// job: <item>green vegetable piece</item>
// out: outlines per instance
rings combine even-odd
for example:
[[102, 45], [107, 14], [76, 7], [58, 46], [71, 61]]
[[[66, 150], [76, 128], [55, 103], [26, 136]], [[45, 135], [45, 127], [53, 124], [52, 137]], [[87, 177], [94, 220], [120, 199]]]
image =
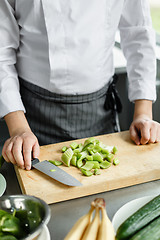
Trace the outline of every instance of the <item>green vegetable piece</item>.
[[2, 155], [0, 157], [0, 169], [5, 161]]
[[64, 164], [69, 167], [70, 166], [70, 162], [72, 158], [73, 154], [73, 150], [70, 148], [68, 148], [62, 155], [61, 159]]
[[83, 151], [88, 150], [88, 148], [93, 150], [94, 146], [94, 144], [92, 143], [88, 143], [90, 144], [85, 145], [82, 150]]
[[94, 165], [91, 161], [87, 161], [83, 167], [80, 168], [86, 170], [91, 170], [92, 169]]
[[99, 152], [100, 153], [102, 149], [99, 145], [95, 145], [93, 149], [93, 151], [94, 153]]
[[15, 236], [8, 234], [0, 232], [0, 240], [18, 240]]
[[93, 148], [91, 143], [91, 146], [87, 147], [87, 150], [91, 156], [92, 155], [96, 153], [93, 152], [94, 145]]
[[15, 217], [10, 214], [6, 213], [6, 215], [2, 216], [2, 218], [0, 220], [0, 227], [1, 231], [5, 233], [14, 235], [16, 237], [22, 237], [23, 235], [23, 231], [21, 227], [20, 220], [16, 217]]
[[107, 155], [106, 158], [109, 162], [111, 162], [114, 156], [111, 152], [110, 154]]
[[118, 165], [120, 162], [116, 157], [113, 161], [114, 166], [115, 165]]
[[91, 155], [87, 155], [86, 158], [88, 161], [93, 161], [93, 156]]
[[77, 157], [74, 155], [73, 154], [70, 164], [74, 166], [77, 166]]
[[79, 145], [78, 143], [78, 148], [82, 148], [81, 149], [83, 148], [83, 144], [81, 142]]
[[51, 172], [55, 172], [57, 170], [55, 169], [50, 169]]
[[106, 159], [107, 155], [108, 154], [104, 154], [100, 153], [100, 155], [101, 155], [103, 160]]
[[84, 147], [89, 144], [92, 143], [93, 143], [97, 140], [93, 137], [89, 137], [91, 138], [86, 139], [84, 143]]
[[70, 145], [70, 146], [73, 150], [77, 148], [79, 144], [75, 142], [72, 142]]
[[[132, 239], [132, 236], [137, 233], [140, 232], [139, 237], [135, 238], [137, 240], [146, 240], [144, 239], [150, 240], [154, 239], [153, 235], [154, 234], [150, 235], [151, 231], [152, 233], [151, 229], [148, 229], [148, 238], [143, 236], [143, 233], [141, 236], [141, 229], [146, 229], [151, 223], [152, 222], [154, 226], [156, 226], [155, 221], [155, 219], [159, 219], [160, 222], [160, 195], [158, 195], [141, 207], [124, 221], [119, 227], [117, 230], [116, 237], [116, 239]], [[159, 221], [157, 228], [158, 229], [160, 230], [160, 223]], [[154, 238], [158, 240], [160, 235], [160, 233], [159, 232], [158, 238]], [[154, 233], [158, 231], [154, 229]]]
[[88, 161], [85, 163], [89, 162], [93, 164], [93, 169], [97, 169], [95, 168], [99, 169], [100, 167], [100, 165], [98, 161]]
[[81, 152], [82, 151], [78, 148], [73, 150], [74, 154], [77, 154]]
[[110, 152], [107, 148], [104, 148], [101, 150], [102, 154], [108, 154], [106, 155], [110, 154]]
[[100, 168], [105, 169], [109, 168], [111, 165], [111, 163], [107, 161], [104, 161], [100, 163]]
[[72, 151], [75, 153], [79, 153], [82, 152], [83, 146], [82, 144], [78, 144], [78, 147]]
[[85, 159], [88, 154], [88, 152], [86, 151], [84, 151], [82, 152], [77, 155], [78, 159], [83, 159], [81, 160]]
[[83, 175], [88, 176], [88, 177], [93, 175], [93, 172], [92, 172], [88, 170], [82, 169], [81, 167], [81, 171]]
[[98, 153], [93, 154], [93, 159], [94, 161], [103, 162], [103, 159], [100, 153], [96, 152]]
[[83, 166], [83, 158], [82, 160], [81, 158], [77, 160], [77, 167], [80, 168]]
[[[8, 215], [10, 216], [11, 215], [7, 212], [1, 209], [0, 210], [0, 219], [5, 215], [9, 214]], [[0, 225], [1, 227], [1, 223], [0, 221]]]
[[112, 150], [112, 153], [115, 154], [116, 154], [118, 150], [117, 147], [114, 146]]
[[65, 146], [63, 146], [61, 150], [63, 151], [61, 152], [65, 152], [68, 148]]
[[156, 219], [145, 226], [137, 232], [130, 238], [128, 239], [133, 240], [156, 240], [160, 239], [160, 217], [156, 218]]
[[56, 166], [59, 166], [63, 164], [61, 161], [55, 160], [50, 160], [48, 161]]
[[94, 169], [94, 175], [100, 175], [101, 174], [100, 169], [96, 169], [98, 168]]

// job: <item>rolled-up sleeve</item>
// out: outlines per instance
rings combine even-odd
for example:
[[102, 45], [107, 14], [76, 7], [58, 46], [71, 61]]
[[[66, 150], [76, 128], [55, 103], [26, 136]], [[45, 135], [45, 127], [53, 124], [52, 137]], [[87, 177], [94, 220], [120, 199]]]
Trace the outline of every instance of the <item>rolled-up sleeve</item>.
[[14, 15], [14, 10], [7, 0], [3, 0], [1, 1], [0, 2], [0, 118], [4, 117], [8, 113], [16, 111], [21, 110], [25, 112], [25, 109], [23, 105], [19, 91], [19, 83], [17, 73], [15, 66], [16, 62], [16, 53], [19, 46], [19, 28], [17, 24], [17, 22]]
[[134, 101], [140, 99], [145, 99], [155, 101], [156, 99], [156, 66], [155, 43], [155, 33], [152, 27], [149, 4], [147, 0], [125, 0], [124, 5], [123, 12], [120, 20], [119, 27], [121, 38], [121, 46], [124, 54], [127, 60], [128, 87], [128, 96], [130, 101]]

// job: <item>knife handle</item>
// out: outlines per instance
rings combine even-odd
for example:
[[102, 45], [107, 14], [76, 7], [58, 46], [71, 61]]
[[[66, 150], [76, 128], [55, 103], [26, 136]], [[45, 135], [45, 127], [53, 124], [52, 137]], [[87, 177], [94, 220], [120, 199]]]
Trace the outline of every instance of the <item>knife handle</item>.
[[32, 168], [35, 164], [39, 163], [39, 159], [37, 158], [33, 158], [31, 162], [31, 164]]

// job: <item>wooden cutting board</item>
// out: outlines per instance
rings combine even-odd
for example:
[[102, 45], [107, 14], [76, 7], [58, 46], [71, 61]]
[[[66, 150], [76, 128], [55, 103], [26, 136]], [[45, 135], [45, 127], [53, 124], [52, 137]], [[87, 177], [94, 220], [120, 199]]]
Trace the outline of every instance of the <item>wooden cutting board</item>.
[[[120, 133], [116, 133], [98, 136], [94, 137], [96, 138], [104, 143], [104, 144], [112, 146], [116, 146], [118, 149], [116, 156], [120, 161], [120, 164], [116, 166], [112, 165], [109, 169], [101, 170], [101, 175], [94, 175], [90, 177], [83, 176], [80, 170], [72, 166], [68, 167], [62, 165], [61, 168], [79, 180], [83, 185], [79, 187], [70, 187], [62, 184], [54, 180], [42, 173], [35, 169], [28, 171], [20, 169], [15, 166], [16, 173], [18, 178], [21, 189], [23, 194], [33, 195], [40, 198], [44, 200], [49, 204], [62, 201], [98, 193], [120, 188], [138, 184], [155, 180], [160, 179], [160, 143], [150, 144], [137, 146], [130, 140], [129, 131], [125, 131]], [[45, 160], [57, 160], [61, 159], [61, 149], [63, 145], [69, 146], [72, 141], [64, 142], [56, 144], [41, 146], [40, 151], [40, 161]], [[84, 143], [85, 138], [84, 139], [76, 140], [76, 142], [80, 143]]]

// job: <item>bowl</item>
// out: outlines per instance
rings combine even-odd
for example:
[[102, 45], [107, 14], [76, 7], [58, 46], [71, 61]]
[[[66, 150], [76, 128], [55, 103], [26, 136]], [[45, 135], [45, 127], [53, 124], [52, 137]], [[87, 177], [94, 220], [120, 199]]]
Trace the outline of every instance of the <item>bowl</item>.
[[5, 195], [1, 197], [0, 198], [0, 209], [12, 214], [15, 214], [16, 217], [20, 219], [21, 226], [23, 231], [22, 232], [26, 234], [22, 237], [22, 236], [17, 239], [26, 240], [37, 240], [42, 231], [45, 225], [47, 225], [50, 219], [51, 213], [50, 214], [50, 209], [47, 203], [40, 199], [36, 197], [27, 195]]

